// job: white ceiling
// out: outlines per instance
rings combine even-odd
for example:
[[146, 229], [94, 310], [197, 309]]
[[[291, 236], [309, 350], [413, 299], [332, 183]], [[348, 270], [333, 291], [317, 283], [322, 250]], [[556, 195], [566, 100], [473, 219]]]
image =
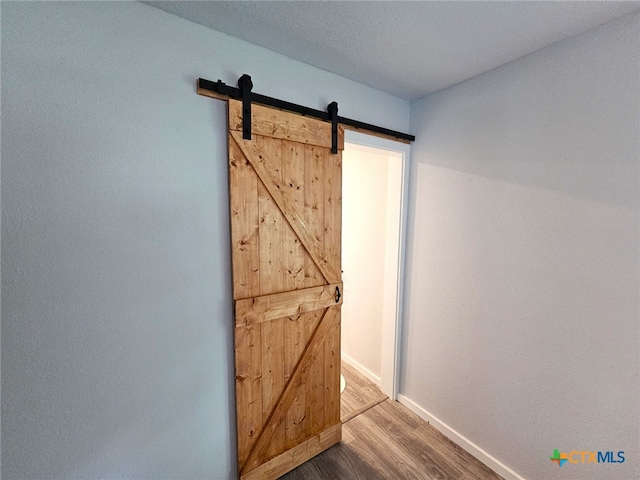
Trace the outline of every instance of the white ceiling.
[[640, 2], [588, 1], [480, 1], [418, 2], [396, 1], [342, 1], [334, 2], [312, 1], [146, 1], [142, 2], [197, 23], [262, 46], [290, 57], [406, 99], [412, 100], [443, 89], [518, 58], [563, 39], [585, 31], [640, 8]]

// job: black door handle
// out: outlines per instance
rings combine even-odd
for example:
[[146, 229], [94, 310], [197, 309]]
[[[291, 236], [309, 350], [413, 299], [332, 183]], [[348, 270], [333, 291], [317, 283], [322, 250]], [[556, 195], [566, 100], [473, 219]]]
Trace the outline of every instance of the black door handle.
[[335, 303], [338, 303], [342, 295], [341, 296], [340, 290], [338, 286], [336, 286], [335, 295]]

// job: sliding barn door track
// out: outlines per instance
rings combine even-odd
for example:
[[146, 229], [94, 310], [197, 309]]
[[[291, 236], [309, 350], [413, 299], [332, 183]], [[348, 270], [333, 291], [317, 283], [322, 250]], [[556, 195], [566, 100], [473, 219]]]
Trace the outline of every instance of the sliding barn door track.
[[339, 124], [383, 135], [407, 142], [415, 141], [415, 136], [344, 117], [338, 116], [338, 102], [331, 102], [327, 107], [327, 112], [318, 110], [271, 97], [252, 92], [253, 84], [250, 76], [244, 73], [238, 81], [238, 87], [229, 86], [220, 80], [216, 82], [200, 78], [198, 80], [198, 94], [217, 97], [221, 96], [241, 100], [243, 107], [243, 139], [251, 139], [251, 104], [255, 103], [326, 121], [332, 123], [332, 154], [338, 154], [338, 128]]

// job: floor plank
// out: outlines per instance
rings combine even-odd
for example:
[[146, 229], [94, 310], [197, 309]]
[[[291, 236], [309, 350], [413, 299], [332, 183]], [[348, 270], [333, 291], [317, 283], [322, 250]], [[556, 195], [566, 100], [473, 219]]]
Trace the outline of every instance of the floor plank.
[[346, 380], [346, 387], [344, 391], [341, 395], [341, 419], [343, 423], [358, 415], [388, 398], [376, 385], [355, 369], [342, 361], [342, 373]]
[[[286, 480], [333, 480], [340, 479], [373, 480], [392, 479], [405, 480], [502, 480], [500, 476], [455, 444], [433, 427], [402, 405], [384, 397], [381, 402], [352, 418], [343, 425], [343, 441], [280, 478]], [[347, 388], [344, 395], [348, 396], [347, 405], [343, 404], [342, 417], [347, 416], [380, 396], [381, 392], [365, 378], [343, 363], [343, 373], [347, 379]], [[354, 377], [351, 381], [352, 390], [347, 392], [350, 385], [350, 377]], [[357, 386], [365, 390], [358, 393]]]
[[370, 465], [375, 466], [378, 471], [386, 473], [390, 478], [407, 479], [427, 479], [440, 480], [460, 478], [461, 472], [448, 468], [448, 464], [436, 455], [433, 455], [433, 449], [429, 445], [425, 445], [413, 434], [415, 429], [405, 423], [400, 423], [394, 418], [389, 416], [387, 405], [388, 400], [355, 418], [345, 426], [355, 432], [350, 444]]

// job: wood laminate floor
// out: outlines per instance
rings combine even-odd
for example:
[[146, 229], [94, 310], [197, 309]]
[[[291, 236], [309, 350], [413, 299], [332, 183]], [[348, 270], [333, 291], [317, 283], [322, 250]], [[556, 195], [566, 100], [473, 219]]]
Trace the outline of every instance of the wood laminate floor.
[[388, 398], [380, 389], [380, 388], [355, 369], [342, 361], [342, 373], [346, 380], [346, 387], [341, 396], [341, 419], [343, 423], [360, 414]]
[[[369, 384], [363, 395], [345, 391], [348, 405], [342, 405], [342, 416], [350, 418], [343, 424], [343, 441], [285, 475], [281, 480], [381, 480], [385, 479], [402, 480], [501, 480], [502, 478], [468, 453], [463, 450], [426, 422], [402, 405], [386, 398], [362, 412], [363, 407], [381, 397], [374, 392], [382, 393], [366, 379]], [[348, 389], [350, 373], [343, 362], [343, 373], [347, 378]], [[353, 417], [352, 413], [358, 411], [362, 411]], [[357, 381], [362, 381], [360, 374]]]

